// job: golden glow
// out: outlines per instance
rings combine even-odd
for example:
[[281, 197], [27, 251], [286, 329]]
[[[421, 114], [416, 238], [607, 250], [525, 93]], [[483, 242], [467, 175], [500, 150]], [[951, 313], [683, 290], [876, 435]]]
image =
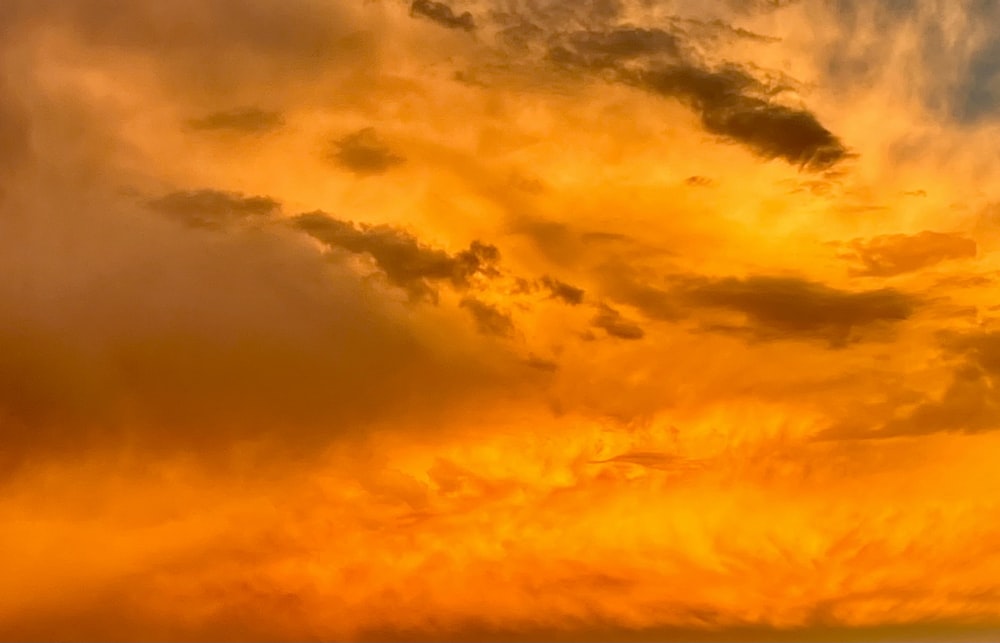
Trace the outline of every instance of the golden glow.
[[496, 2], [195, 1], [8, 0], [0, 10], [0, 603], [0, 638], [12, 640], [989, 640], [1000, 629], [1000, 329], [994, 297], [999, 246], [995, 39], [1000, 12], [974, 3], [752, 2]]

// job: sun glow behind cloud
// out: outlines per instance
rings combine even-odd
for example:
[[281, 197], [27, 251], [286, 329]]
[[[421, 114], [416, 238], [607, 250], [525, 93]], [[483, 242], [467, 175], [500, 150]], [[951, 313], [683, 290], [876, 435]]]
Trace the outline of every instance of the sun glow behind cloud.
[[12, 1], [0, 8], [0, 564], [0, 635], [9, 639], [543, 639], [574, 640], [990, 639], [999, 626], [998, 490], [1000, 337], [993, 300], [997, 265], [994, 34], [1000, 15], [984, 3], [737, 2], [276, 2]]

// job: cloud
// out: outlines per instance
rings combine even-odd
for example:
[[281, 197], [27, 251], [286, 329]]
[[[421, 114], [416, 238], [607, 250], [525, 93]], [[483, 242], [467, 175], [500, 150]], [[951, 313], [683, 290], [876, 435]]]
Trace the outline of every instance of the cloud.
[[853, 275], [887, 277], [920, 270], [946, 261], [975, 257], [977, 253], [977, 245], [975, 241], [959, 234], [924, 231], [914, 235], [895, 234], [878, 236], [867, 240], [855, 239], [848, 244], [852, 252], [840, 254], [842, 258], [860, 263], [862, 267], [851, 269]]
[[697, 111], [706, 130], [742, 144], [763, 158], [771, 159], [778, 158], [811, 171], [825, 170], [844, 159], [848, 153], [844, 145], [808, 111], [775, 103], [764, 96], [774, 91], [741, 69], [732, 65], [716, 70], [705, 69], [688, 64], [678, 64], [644, 70], [627, 75], [631, 82], [652, 92], [677, 99]]
[[623, 317], [619, 311], [605, 304], [600, 304], [598, 313], [592, 318], [591, 323], [593, 326], [604, 330], [610, 336], [627, 340], [637, 340], [642, 339], [645, 335], [643, 329], [633, 322]]
[[[773, 98], [788, 88], [759, 80], [744, 67], [731, 63], [714, 69], [691, 53], [698, 43], [690, 33], [638, 28], [620, 28], [601, 31], [580, 31], [552, 36], [559, 43], [549, 47], [548, 59], [560, 65], [590, 72], [609, 72], [614, 79], [664, 97], [676, 99], [697, 113], [705, 130], [746, 147], [762, 158], [782, 160], [810, 171], [825, 171], [850, 155], [845, 145], [808, 110], [779, 103]], [[714, 24], [718, 29], [726, 25]]]
[[677, 321], [684, 317], [685, 312], [678, 308], [678, 301], [671, 291], [644, 282], [629, 265], [624, 265], [620, 261], [602, 266], [602, 274], [608, 295], [617, 301], [633, 306], [649, 318], [664, 321]]
[[[762, 16], [768, 1], [444, 0], [475, 15], [476, 33], [408, 13], [411, 2], [236, 0], [0, 0], [0, 158], [0, 329], [0, 638], [438, 640], [954, 638], [959, 623], [995, 624], [997, 571], [996, 485], [998, 341], [979, 324], [992, 305], [980, 275], [995, 272], [994, 231], [979, 221], [979, 261], [947, 263], [948, 277], [925, 275], [949, 305], [979, 308], [976, 318], [948, 316], [916, 295], [855, 280], [826, 281], [840, 268], [895, 270], [940, 258], [942, 249], [899, 230], [958, 230], [992, 194], [990, 137], [967, 147], [949, 123], [906, 111], [911, 83], [831, 89], [820, 41], [853, 49], [854, 33], [811, 17], [820, 2]], [[794, 141], [762, 144], [717, 114], [798, 109], [864, 152], [864, 162], [822, 185], [791, 179], [820, 139], [792, 126]], [[391, 180], [356, 180], [381, 162], [346, 167], [333, 140], [354, 133], [371, 124], [371, 147], [397, 160]], [[949, 139], [909, 165], [888, 164], [886, 131], [896, 126], [908, 136]], [[906, 440], [810, 441], [830, 420], [844, 417]], [[229, 106], [268, 106], [276, 96], [294, 125], [255, 140], [268, 118]], [[862, 15], [857, 30], [884, 37], [884, 50], [906, 50], [922, 32], [866, 27]], [[857, 240], [850, 263], [830, 263], [827, 239]], [[811, 89], [804, 108], [783, 77], [768, 68], [800, 76]], [[641, 82], [674, 67], [685, 71], [662, 91]], [[924, 4], [920, 12], [952, 26], [951, 9]], [[572, 55], [565, 64], [545, 58], [557, 46]], [[902, 198], [914, 185], [927, 189], [927, 199]], [[929, 172], [930, 157], [950, 159], [943, 171]], [[920, 78], [920, 66], [882, 65]], [[333, 159], [309, 151], [330, 143]], [[480, 85], [454, 81], [459, 68]], [[850, 203], [882, 210], [848, 213]]]
[[841, 422], [819, 434], [820, 439], [876, 439], [907, 436], [911, 437], [946, 432], [976, 434], [1000, 429], [1000, 332], [995, 331], [966, 333], [946, 333], [943, 347], [947, 356], [960, 361], [953, 369], [949, 383], [939, 396], [924, 396], [914, 405], [887, 420], [865, 424], [855, 421]]
[[451, 7], [444, 3], [431, 0], [413, 0], [410, 10], [411, 14], [425, 17], [447, 28], [473, 31], [476, 27], [472, 14], [466, 11], [459, 15], [454, 12]]
[[334, 149], [329, 157], [339, 165], [357, 174], [380, 174], [404, 162], [403, 158], [393, 152], [381, 141], [373, 128], [364, 128], [334, 142]]
[[607, 68], [617, 69], [622, 63], [633, 59], [651, 56], [666, 56], [679, 59], [681, 53], [679, 36], [660, 29], [646, 29], [633, 27], [601, 31], [577, 31], [566, 34], [563, 41], [564, 45], [553, 47], [549, 52], [550, 59], [560, 63], [567, 63], [596, 70]]
[[[997, 70], [996, 61], [1000, 53], [1000, 40], [993, 39], [973, 54], [967, 64], [964, 78], [956, 89], [952, 109], [953, 116], [963, 123], [974, 124], [983, 120], [994, 118], [1000, 103], [1000, 71]], [[994, 10], [993, 15], [982, 15], [983, 20], [996, 20], [997, 16]]]
[[[521, 373], [510, 384], [526, 381], [519, 358], [495, 347], [485, 354], [464, 334], [458, 317], [439, 314], [433, 323], [415, 310], [403, 314], [389, 299], [373, 296], [352, 267], [318, 251], [295, 229], [285, 226], [215, 228], [214, 234], [198, 234], [160, 218], [144, 216], [124, 199], [108, 204], [67, 207], [60, 191], [53, 191], [51, 206], [36, 202], [30, 218], [13, 217], [8, 207], [0, 211], [0, 268], [7, 277], [0, 284], [0, 410], [0, 442], [4, 443], [4, 471], [8, 474], [50, 458], [117, 448], [122, 444], [163, 457], [189, 450], [210, 461], [243, 444], [268, 444], [275, 466], [291, 453], [302, 455], [347, 436], [363, 434], [368, 423], [402, 414], [412, 419], [451, 411], [465, 391], [486, 390], [506, 378], [505, 369]], [[399, 281], [441, 278], [460, 284], [494, 258], [489, 249], [478, 246], [457, 255], [435, 254], [415, 245], [419, 268], [405, 263], [409, 255], [379, 245], [412, 241], [382, 230], [345, 232], [345, 239], [336, 238], [329, 225], [322, 229], [336, 242], [373, 251]], [[167, 201], [185, 206], [246, 204], [246, 198], [210, 196]], [[255, 214], [272, 206], [265, 201], [248, 209]], [[444, 329], [449, 338], [446, 348], [435, 337]]]
[[118, 57], [158, 70], [158, 80], [176, 90], [183, 88], [183, 99], [192, 94], [216, 98], [260, 98], [263, 83], [269, 93], [306, 81], [314, 82], [320, 74], [352, 67], [361, 62], [358, 52], [351, 52], [350, 36], [360, 26], [357, 14], [341, 4], [307, 0], [292, 6], [270, 0], [179, 0], [166, 7], [153, 0], [136, 0], [123, 7], [107, 0], [13, 0], [5, 5], [6, 18], [16, 30], [22, 43], [56, 28], [93, 51], [113, 49]]
[[438, 297], [434, 282], [446, 282], [459, 289], [468, 287], [472, 279], [477, 276], [489, 277], [495, 273], [501, 255], [495, 246], [474, 242], [467, 249], [453, 255], [423, 245], [409, 233], [384, 225], [377, 226], [341, 221], [320, 211], [295, 216], [290, 220], [291, 225], [333, 248], [370, 255], [390, 282], [406, 291], [412, 300], [437, 301]]
[[[616, 301], [632, 306], [651, 319], [674, 323], [693, 318], [700, 320], [703, 329], [721, 333], [741, 335], [754, 341], [815, 340], [827, 342], [833, 348], [843, 348], [849, 344], [871, 338], [875, 334], [909, 318], [919, 305], [918, 298], [890, 288], [859, 291], [840, 290], [821, 283], [796, 277], [758, 275], [745, 278], [728, 277], [720, 278], [686, 274], [671, 274], [658, 285], [651, 285], [639, 277], [634, 269], [624, 265], [608, 264], [602, 270], [606, 295]], [[738, 315], [739, 319], [729, 317], [717, 318], [717, 313]]]
[[188, 121], [190, 127], [197, 130], [225, 130], [248, 133], [258, 133], [277, 129], [283, 125], [284, 120], [280, 112], [268, 111], [253, 107], [245, 107], [226, 111], [216, 112]]
[[745, 317], [746, 323], [731, 330], [749, 333], [751, 337], [761, 340], [800, 339], [818, 339], [828, 342], [833, 347], [842, 347], [850, 342], [859, 340], [867, 328], [904, 321], [912, 315], [917, 305], [916, 299], [891, 288], [862, 291], [839, 290], [820, 283], [792, 277], [752, 276], [744, 279], [732, 278], [679, 277], [670, 291], [679, 302], [699, 308], [721, 309], [739, 313]]
[[277, 200], [264, 196], [246, 196], [240, 193], [207, 189], [173, 192], [148, 202], [148, 206], [153, 210], [192, 226], [210, 228], [226, 226], [247, 219], [272, 217], [280, 212], [280, 204]]
[[508, 313], [500, 311], [496, 306], [483, 302], [474, 298], [467, 297], [462, 300], [460, 305], [469, 311], [475, 321], [478, 330], [482, 334], [508, 338], [514, 336], [515, 328], [512, 318]]
[[581, 289], [549, 276], [543, 276], [541, 280], [542, 285], [550, 291], [552, 297], [560, 300], [570, 305], [577, 305], [583, 302], [585, 292]]
[[534, 369], [547, 372], [554, 372], [558, 370], [559, 366], [557, 362], [539, 357], [535, 355], [529, 355], [529, 357], [523, 362], [528, 366]]

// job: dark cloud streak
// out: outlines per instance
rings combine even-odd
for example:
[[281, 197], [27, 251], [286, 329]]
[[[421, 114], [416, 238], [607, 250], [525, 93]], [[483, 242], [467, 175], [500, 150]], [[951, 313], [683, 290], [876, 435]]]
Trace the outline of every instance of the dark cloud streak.
[[646, 335], [642, 328], [635, 323], [623, 317], [619, 311], [605, 304], [601, 304], [598, 308], [598, 312], [591, 321], [592, 325], [605, 331], [609, 336], [627, 340], [640, 340]]
[[224, 130], [249, 133], [259, 133], [273, 130], [283, 126], [284, 120], [280, 112], [267, 111], [256, 108], [250, 107], [212, 113], [200, 118], [189, 120], [188, 125], [193, 129], [211, 131]]
[[907, 319], [913, 314], [917, 303], [914, 298], [891, 288], [855, 292], [835, 289], [824, 284], [793, 277], [752, 276], [744, 279], [735, 278], [713, 279], [701, 277], [677, 278], [671, 291], [678, 301], [697, 307], [729, 310], [745, 315], [747, 324], [744, 329], [757, 339], [818, 339], [826, 341], [833, 347], [841, 347], [860, 338], [859, 333], [873, 326], [896, 323]]
[[515, 326], [510, 315], [500, 310], [495, 306], [469, 297], [463, 299], [460, 305], [467, 310], [472, 316], [480, 333], [500, 337], [509, 338], [515, 334]]
[[370, 255], [390, 282], [406, 291], [413, 302], [423, 300], [435, 302], [439, 299], [434, 282], [446, 282], [459, 289], [468, 287], [471, 279], [478, 275], [488, 277], [495, 275], [501, 255], [495, 246], [474, 242], [467, 249], [453, 255], [424, 245], [407, 232], [385, 225], [375, 226], [342, 221], [321, 212], [299, 214], [290, 220], [291, 225], [331, 247]]
[[718, 70], [709, 70], [689, 64], [677, 64], [625, 74], [629, 82], [659, 95], [674, 98], [689, 106], [699, 115], [706, 130], [746, 146], [761, 157], [768, 159], [779, 158], [810, 171], [826, 170], [849, 155], [841, 141], [824, 127], [811, 112], [782, 105], [754, 93], [768, 94], [770, 89], [741, 69], [731, 66]]
[[357, 174], [380, 174], [404, 162], [404, 158], [396, 154], [380, 140], [374, 128], [365, 128], [344, 137], [334, 142], [330, 157], [334, 161], [339, 165]]
[[148, 202], [148, 206], [156, 211], [194, 227], [217, 228], [250, 218], [265, 218], [277, 215], [280, 210], [280, 203], [272, 198], [263, 196], [245, 196], [239, 193], [207, 189], [174, 192]]
[[458, 29], [472, 32], [476, 27], [472, 14], [468, 11], [457, 15], [451, 7], [444, 3], [431, 0], [413, 0], [410, 10], [412, 16], [422, 16], [440, 25], [450, 29]]

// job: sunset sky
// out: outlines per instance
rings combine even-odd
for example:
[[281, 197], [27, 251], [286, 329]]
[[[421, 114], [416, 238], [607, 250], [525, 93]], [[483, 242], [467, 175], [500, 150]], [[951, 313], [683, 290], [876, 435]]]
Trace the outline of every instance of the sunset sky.
[[983, 0], [230, 0], [0, 0], [0, 640], [996, 641], [1000, 634], [1000, 3]]

